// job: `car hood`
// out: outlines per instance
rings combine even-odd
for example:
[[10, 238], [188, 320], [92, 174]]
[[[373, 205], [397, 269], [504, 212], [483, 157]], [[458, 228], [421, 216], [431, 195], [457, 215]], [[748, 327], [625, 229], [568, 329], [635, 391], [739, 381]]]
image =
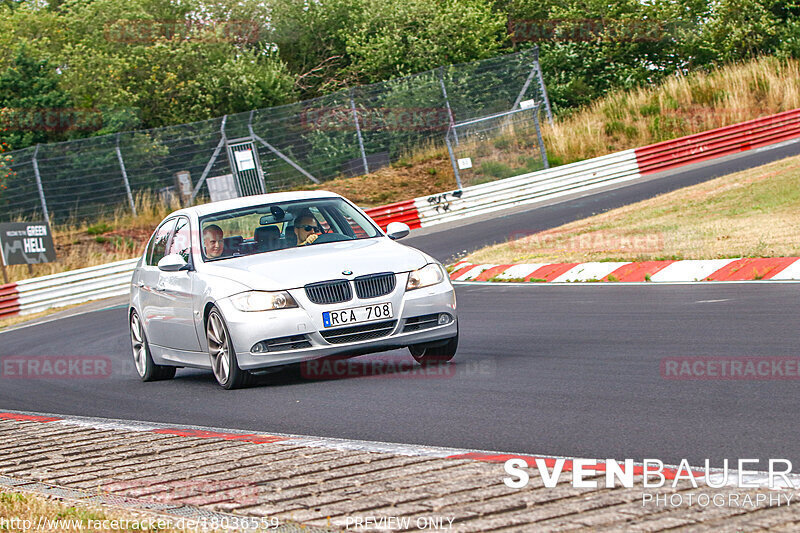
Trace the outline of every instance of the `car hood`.
[[[387, 238], [371, 238], [306, 246], [204, 263], [202, 273], [234, 280], [256, 290], [283, 290], [301, 287], [309, 283], [335, 279], [352, 278], [357, 276], [382, 272], [406, 272], [420, 268], [429, 262], [429, 257], [419, 251], [395, 242]], [[352, 275], [344, 275], [343, 271], [352, 271]]]

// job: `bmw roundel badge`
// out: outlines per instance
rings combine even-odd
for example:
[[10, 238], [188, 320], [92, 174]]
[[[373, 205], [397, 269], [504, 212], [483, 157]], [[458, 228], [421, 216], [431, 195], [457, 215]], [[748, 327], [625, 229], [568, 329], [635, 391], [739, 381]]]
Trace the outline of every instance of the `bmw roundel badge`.
[[350, 270], [345, 270], [341, 272], [343, 273], [341, 274], [349, 276], [353, 274], [354, 273]]

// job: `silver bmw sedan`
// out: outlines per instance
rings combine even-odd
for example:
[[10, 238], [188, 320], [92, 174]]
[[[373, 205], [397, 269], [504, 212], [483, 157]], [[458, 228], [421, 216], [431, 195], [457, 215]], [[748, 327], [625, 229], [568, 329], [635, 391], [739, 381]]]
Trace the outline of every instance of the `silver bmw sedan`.
[[333, 193], [316, 191], [267, 194], [185, 208], [168, 215], [155, 231], [132, 276], [129, 319], [134, 365], [143, 381], [173, 378], [177, 367], [210, 368], [219, 384], [229, 390], [247, 385], [254, 374], [268, 372], [282, 366], [328, 356], [348, 356], [406, 347], [419, 364], [448, 361], [454, 357], [459, 342], [455, 292], [444, 267], [424, 252], [394, 242], [410, 233], [407, 224], [392, 222], [384, 233], [364, 212], [344, 198]]

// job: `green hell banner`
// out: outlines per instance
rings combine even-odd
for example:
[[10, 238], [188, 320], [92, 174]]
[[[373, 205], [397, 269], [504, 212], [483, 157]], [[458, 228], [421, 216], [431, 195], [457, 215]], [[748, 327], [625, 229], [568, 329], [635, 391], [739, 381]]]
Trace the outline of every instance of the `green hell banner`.
[[44, 222], [26, 222], [24, 223], [0, 223], [0, 251], [5, 265], [28, 264], [36, 264], [56, 261], [56, 251], [48, 224]]

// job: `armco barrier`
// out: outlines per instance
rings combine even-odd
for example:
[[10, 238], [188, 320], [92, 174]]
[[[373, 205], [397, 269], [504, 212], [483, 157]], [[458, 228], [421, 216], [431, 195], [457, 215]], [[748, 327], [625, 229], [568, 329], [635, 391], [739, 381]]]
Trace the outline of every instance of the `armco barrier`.
[[[390, 222], [404, 222], [413, 229], [492, 212], [520, 205], [545, 201], [575, 193], [589, 192], [594, 189], [637, 179], [642, 176], [751, 149], [800, 138], [800, 109], [798, 109], [632, 150], [628, 150], [584, 161], [465, 188], [461, 191], [444, 193], [395, 203], [365, 210], [384, 230]], [[26, 314], [110, 296], [126, 294], [129, 289], [130, 276], [137, 259], [133, 259], [0, 286], [0, 318], [17, 314]], [[548, 280], [570, 276], [569, 270], [578, 264], [549, 265], [536, 275]], [[617, 274], [634, 279], [642, 278], [653, 265], [624, 263]], [[800, 279], [800, 262], [795, 262], [784, 270], [779, 279]], [[660, 265], [667, 272], [688, 268], [687, 262], [678, 266]], [[514, 277], [521, 272], [517, 265], [502, 273]], [[593, 275], [611, 267], [606, 263], [593, 270]], [[501, 272], [500, 265], [490, 265], [492, 275]], [[589, 275], [589, 270], [582, 270], [581, 276]], [[663, 273], [653, 273], [653, 280]]]
[[797, 109], [644, 147], [617, 153], [475, 186], [463, 188], [458, 197], [449, 192], [415, 199], [421, 227], [425, 227], [520, 205], [546, 201], [574, 193], [589, 192], [593, 189], [636, 179], [642, 176], [782, 142], [800, 138], [800, 109]]
[[16, 283], [11, 283], [13, 284], [0, 285], [0, 319], [18, 314], [19, 310], [18, 292]]
[[421, 222], [421, 228], [463, 217], [474, 216], [519, 205], [547, 200], [612, 184], [636, 179], [640, 177], [633, 149], [584, 161], [465, 188], [459, 198], [449, 193], [435, 196], [415, 199], [415, 203]]
[[732, 154], [800, 137], [800, 109], [798, 109], [704, 132], [639, 148], [635, 150], [639, 171], [643, 174], [649, 174]]
[[0, 286], [0, 319], [17, 314], [23, 315], [108, 297], [129, 294], [131, 276], [138, 259], [136, 258], [52, 275], [24, 280], [14, 284]]
[[409, 225], [412, 230], [420, 227], [420, 217], [417, 209], [415, 205], [415, 200], [404, 201], [364, 210], [379, 226], [385, 230], [387, 225], [392, 222], [403, 222]]

